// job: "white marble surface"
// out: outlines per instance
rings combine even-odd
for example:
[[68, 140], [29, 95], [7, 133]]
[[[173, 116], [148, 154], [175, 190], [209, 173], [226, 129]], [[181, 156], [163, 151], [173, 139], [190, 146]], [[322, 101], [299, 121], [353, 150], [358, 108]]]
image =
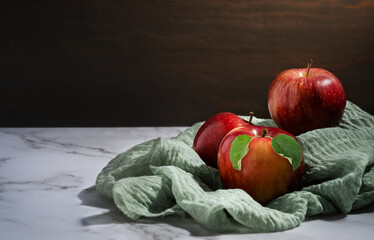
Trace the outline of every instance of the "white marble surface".
[[297, 228], [282, 232], [262, 234], [217, 234], [206, 229], [191, 219], [175, 216], [153, 219], [142, 219], [137, 222], [132, 222], [123, 218], [111, 201], [98, 194], [94, 187], [96, 176], [107, 163], [119, 153], [143, 141], [158, 137], [169, 137], [177, 135], [185, 127], [169, 127], [167, 128], [5, 128], [0, 129], [0, 239], [8, 240], [19, 239], [135, 239], [244, 239], [374, 239], [374, 204], [365, 208], [347, 215], [321, 216], [306, 220]]

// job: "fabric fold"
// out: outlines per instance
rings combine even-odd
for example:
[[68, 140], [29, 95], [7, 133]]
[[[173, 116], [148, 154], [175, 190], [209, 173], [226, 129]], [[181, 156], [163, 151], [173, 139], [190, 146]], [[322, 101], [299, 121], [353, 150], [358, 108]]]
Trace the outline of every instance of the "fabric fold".
[[[118, 155], [101, 171], [97, 178], [96, 183], [97, 190], [114, 201], [119, 210], [132, 220], [136, 220], [142, 217], [157, 217], [171, 214], [188, 215], [204, 226], [216, 231], [243, 232], [265, 232], [282, 231], [296, 227], [307, 217], [320, 214], [347, 213], [355, 209], [361, 208], [374, 202], [374, 117], [348, 101], [342, 121], [338, 127], [314, 130], [297, 136], [303, 148], [305, 161], [305, 173], [302, 189], [282, 196], [272, 201], [266, 206], [262, 206], [255, 201], [246, 193], [239, 189], [224, 189], [217, 169], [211, 168], [204, 163], [192, 148], [192, 143], [197, 132], [202, 123], [196, 123], [177, 136], [168, 139], [160, 138], [141, 143]], [[252, 122], [257, 125], [268, 126], [276, 126], [272, 119], [260, 119], [254, 118]]]

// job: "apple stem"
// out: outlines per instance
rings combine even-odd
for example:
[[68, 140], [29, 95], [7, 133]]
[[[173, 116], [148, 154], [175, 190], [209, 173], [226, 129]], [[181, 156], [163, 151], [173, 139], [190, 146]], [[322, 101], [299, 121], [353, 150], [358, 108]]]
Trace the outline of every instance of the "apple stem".
[[307, 78], [309, 75], [310, 68], [313, 62], [314, 61], [310, 59], [308, 62], [306, 76]]
[[261, 137], [265, 137], [266, 134], [268, 130], [264, 128], [262, 129], [262, 133]]
[[249, 124], [253, 124], [251, 123], [254, 115], [254, 112], [250, 112], [249, 115], [248, 125]]

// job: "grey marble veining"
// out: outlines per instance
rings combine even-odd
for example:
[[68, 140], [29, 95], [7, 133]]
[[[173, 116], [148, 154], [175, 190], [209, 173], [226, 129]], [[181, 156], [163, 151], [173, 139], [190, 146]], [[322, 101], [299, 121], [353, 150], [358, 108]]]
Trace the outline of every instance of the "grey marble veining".
[[261, 234], [217, 234], [206, 229], [189, 217], [169, 216], [164, 218], [142, 219], [136, 222], [129, 221], [118, 211], [112, 201], [100, 195], [94, 187], [96, 176], [107, 163], [119, 153], [141, 142], [159, 137], [169, 137], [174, 136], [183, 131], [186, 127], [164, 127], [160, 128], [6, 128], [0, 129], [0, 239], [133, 239], [241, 239], [371, 239], [374, 234], [374, 205], [346, 215], [321, 216], [306, 220], [297, 228], [284, 232]]

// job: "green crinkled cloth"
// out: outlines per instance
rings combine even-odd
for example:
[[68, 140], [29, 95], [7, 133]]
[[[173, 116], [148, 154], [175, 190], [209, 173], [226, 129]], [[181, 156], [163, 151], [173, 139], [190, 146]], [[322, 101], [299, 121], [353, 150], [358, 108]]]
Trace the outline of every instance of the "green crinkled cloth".
[[[304, 150], [305, 162], [305, 175], [302, 189], [279, 197], [264, 207], [259, 204], [243, 191], [239, 189], [224, 189], [220, 179], [218, 170], [207, 166], [199, 157], [192, 148], [194, 137], [202, 123], [198, 123], [187, 129], [176, 137], [154, 139], [137, 145], [115, 157], [102, 171], [97, 178], [96, 184], [97, 190], [114, 201], [119, 210], [132, 220], [136, 220], [142, 217], [154, 217], [175, 214], [183, 215], [187, 213], [198, 222], [215, 231], [235, 232], [242, 231], [259, 232], [280, 231], [297, 227], [306, 217], [319, 214], [338, 213], [347, 213], [351, 211], [374, 203], [374, 117], [362, 110], [348, 100], [342, 121], [338, 127], [315, 130], [297, 136]], [[272, 120], [254, 119], [254, 124], [266, 126], [276, 126]]]

